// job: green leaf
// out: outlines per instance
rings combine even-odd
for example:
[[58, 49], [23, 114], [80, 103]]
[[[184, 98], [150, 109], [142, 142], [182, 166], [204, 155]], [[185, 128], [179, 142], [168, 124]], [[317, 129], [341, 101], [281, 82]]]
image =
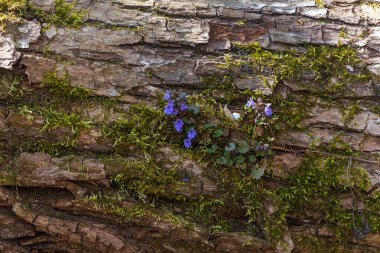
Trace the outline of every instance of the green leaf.
[[281, 130], [281, 126], [279, 124], [275, 124], [274, 127], [276, 130]]
[[233, 160], [230, 158], [226, 158], [228, 159], [227, 164], [227, 166], [232, 166], [233, 164]]
[[192, 111], [194, 114], [198, 114], [200, 112], [200, 108], [199, 107], [194, 105], [190, 105], [188, 109], [190, 110], [188, 111]]
[[247, 171], [248, 164], [247, 163], [244, 163], [240, 164], [236, 164], [237, 167], [245, 171], [246, 169]]
[[186, 92], [182, 92], [180, 93], [178, 98], [181, 99], [185, 99], [187, 95], [187, 93]]
[[255, 162], [256, 160], [256, 156], [254, 155], [250, 155], [249, 158], [249, 162]]
[[203, 125], [204, 129], [208, 129], [214, 127], [213, 124], [209, 123], [207, 123]]
[[267, 155], [272, 156], [274, 152], [272, 151], [274, 150], [268, 149], [267, 151]]
[[231, 142], [231, 143], [228, 144], [225, 148], [226, 151], [234, 151], [236, 148], [236, 144]]
[[246, 143], [248, 142], [244, 140], [240, 140], [238, 143], [238, 152], [242, 154], [244, 154], [250, 151], [250, 148], [248, 143]]
[[215, 153], [217, 151], [218, 147], [218, 146], [214, 144], [209, 148], [208, 147], [207, 152], [210, 153]]
[[265, 122], [261, 119], [258, 119], [256, 122], [257, 125], [263, 125], [264, 123]]
[[213, 133], [213, 137], [216, 138], [218, 138], [222, 136], [223, 135], [223, 131], [220, 129], [216, 129]]
[[240, 155], [236, 157], [235, 160], [237, 164], [241, 164], [244, 163], [245, 159], [246, 158], [242, 155]]
[[223, 156], [228, 157], [230, 157], [231, 153], [230, 155], [230, 151], [225, 151], [223, 154]]
[[189, 124], [190, 124], [194, 121], [193, 120], [186, 117], [183, 118], [184, 123]]
[[228, 162], [228, 158], [224, 156], [222, 156], [216, 160], [217, 163], [221, 165], [226, 165]]
[[266, 153], [265, 151], [259, 151], [255, 153], [257, 154], [256, 155], [260, 157], [265, 157]]
[[253, 179], [257, 179], [257, 180], [261, 178], [264, 174], [265, 171], [264, 168], [260, 168], [254, 167], [251, 169], [251, 176]]

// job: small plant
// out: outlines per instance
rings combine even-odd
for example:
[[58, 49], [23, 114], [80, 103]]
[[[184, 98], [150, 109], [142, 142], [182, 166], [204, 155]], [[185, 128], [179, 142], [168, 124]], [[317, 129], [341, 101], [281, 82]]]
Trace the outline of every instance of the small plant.
[[222, 128], [218, 127], [223, 119], [223, 117], [213, 120], [220, 123], [213, 123], [208, 121], [207, 117], [201, 112], [203, 108], [189, 103], [186, 93], [182, 93], [177, 96], [167, 89], [163, 99], [167, 102], [163, 110], [165, 114], [173, 119], [174, 130], [184, 136], [183, 144], [188, 150], [193, 144], [193, 140], [199, 135], [198, 139], [203, 139], [208, 138], [207, 147], [207, 153], [211, 156], [215, 158], [215, 162], [220, 166], [235, 167], [244, 170], [250, 169], [251, 178], [258, 179], [264, 175], [265, 165], [260, 167], [260, 160], [264, 159], [268, 156], [273, 154], [269, 147], [274, 138], [265, 135], [274, 134], [270, 129], [270, 125], [274, 123], [276, 118], [273, 117], [273, 111], [270, 103], [265, 104], [261, 98], [257, 99], [256, 103], [252, 97], [246, 102], [244, 113], [241, 114], [237, 112], [231, 113], [226, 106], [223, 111], [224, 117], [227, 116], [228, 120], [234, 125], [234, 129], [229, 129], [233, 132], [234, 130], [239, 138], [230, 136], [226, 136]]
[[177, 98], [172, 98], [171, 92], [168, 89], [165, 94], [164, 99], [167, 103], [163, 111], [167, 115], [172, 115], [178, 118], [173, 122], [174, 128], [178, 133], [186, 132], [186, 136], [183, 143], [186, 148], [190, 148], [192, 144], [193, 139], [196, 137], [197, 133], [195, 124], [194, 119], [185, 116], [190, 115], [186, 112], [197, 114], [199, 113], [199, 107], [192, 105], [188, 106], [186, 98], [187, 94], [182, 92]]

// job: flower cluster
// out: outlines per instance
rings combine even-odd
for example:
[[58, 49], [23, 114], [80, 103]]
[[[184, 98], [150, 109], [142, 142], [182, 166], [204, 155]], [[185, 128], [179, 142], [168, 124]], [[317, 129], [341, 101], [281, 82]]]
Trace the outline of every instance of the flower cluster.
[[192, 139], [194, 139], [197, 133], [196, 132], [194, 128], [191, 128], [187, 133], [187, 139], [184, 140], [184, 145], [186, 148], [190, 148], [190, 147], [192, 144]]
[[253, 97], [250, 97], [246, 104], [246, 108], [254, 111], [259, 112], [263, 111], [265, 116], [270, 117], [274, 114], [273, 113], [270, 103], [264, 104], [261, 98], [258, 98], [257, 102], [254, 101]]
[[[189, 107], [187, 104], [186, 97], [186, 93], [181, 93], [178, 97], [177, 99], [172, 98], [171, 90], [167, 90], [164, 96], [164, 100], [168, 102], [167, 103], [164, 108], [163, 112], [167, 115], [175, 115], [179, 116], [189, 109]], [[192, 140], [196, 137], [197, 133], [193, 126], [190, 125], [186, 133], [187, 138], [185, 139], [183, 143], [186, 148], [190, 148], [192, 144]], [[185, 125], [185, 124], [184, 120], [182, 118], [178, 117], [173, 123], [174, 124], [174, 128], [177, 132], [182, 133]]]

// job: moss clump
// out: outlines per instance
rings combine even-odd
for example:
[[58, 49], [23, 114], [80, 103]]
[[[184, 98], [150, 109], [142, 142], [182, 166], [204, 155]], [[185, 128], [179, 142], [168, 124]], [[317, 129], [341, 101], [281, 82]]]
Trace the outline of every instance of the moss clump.
[[312, 155], [305, 158], [302, 165], [297, 171], [286, 178], [285, 185], [276, 190], [276, 194], [280, 197], [283, 207], [289, 215], [295, 215], [299, 218], [312, 220], [317, 223], [329, 226], [334, 232], [334, 239], [338, 241], [346, 241], [352, 237], [353, 215], [359, 220], [354, 222], [360, 222], [360, 216], [357, 210], [350, 211], [344, 208], [340, 203], [340, 199], [342, 195], [352, 193], [352, 198], [364, 198], [365, 193], [365, 189], [368, 185], [368, 179], [365, 172], [358, 166], [347, 168], [347, 159], [338, 158], [333, 156], [324, 157], [319, 155]]
[[19, 22], [21, 19], [21, 17], [25, 12], [27, 8], [27, 0], [0, 0], [0, 31], [4, 31], [5, 28], [7, 23]]
[[87, 98], [92, 90], [87, 88], [83, 88], [78, 86], [72, 87], [74, 86], [70, 86], [70, 78], [67, 72], [66, 72], [61, 76], [56, 72], [49, 72], [44, 76], [43, 80], [43, 84], [48, 87], [50, 93], [52, 93], [52, 96], [63, 96], [63, 98], [73, 100], [78, 100]]
[[53, 9], [50, 13], [42, 10], [35, 6], [28, 4], [28, 15], [36, 17], [42, 22], [48, 24], [48, 26], [53, 25], [60, 26], [64, 26], [78, 29], [85, 24], [84, 17], [87, 11], [85, 10], [76, 10], [76, 1], [71, 2], [73, 3], [68, 3], [64, 0], [55, 0]]
[[20, 83], [21, 81], [21, 77], [15, 73], [11, 72], [4, 71], [0, 71], [0, 100], [1, 100], [7, 103], [10, 103], [18, 100], [23, 96], [24, 92], [22, 88]]
[[[47, 99], [29, 94], [22, 94], [33, 98], [15, 102], [20, 111], [26, 118], [39, 111], [45, 121], [41, 130], [48, 132], [62, 127], [71, 130], [68, 139], [49, 144], [47, 140], [33, 140], [19, 150], [45, 151], [55, 155], [64, 153], [66, 147], [75, 147], [75, 140], [81, 130], [101, 126], [104, 136], [113, 142], [117, 156], [102, 158], [111, 170], [112, 189], [99, 193], [94, 193], [81, 200], [93, 203], [99, 208], [128, 220], [146, 215], [154, 215], [158, 218], [165, 217], [177, 224], [203, 224], [209, 232], [220, 231], [241, 231], [276, 242], [282, 239], [286, 226], [286, 219], [294, 216], [309, 219], [318, 224], [327, 225], [334, 229], [336, 241], [342, 241], [347, 239], [352, 226], [352, 214], [342, 207], [339, 198], [342, 194], [349, 194], [352, 186], [356, 195], [363, 195], [366, 184], [365, 175], [359, 167], [353, 168], [349, 178], [341, 177], [346, 173], [347, 160], [333, 155], [340, 154], [351, 156], [357, 155], [344, 142], [337, 140], [324, 150], [331, 156], [319, 155], [308, 155], [299, 169], [280, 182], [273, 180], [271, 173], [265, 167], [273, 151], [258, 151], [252, 160], [245, 143], [266, 140], [272, 141], [279, 128], [275, 127], [266, 129], [259, 134], [253, 126], [254, 119], [247, 116], [249, 120], [239, 129], [234, 125], [235, 121], [227, 116], [223, 103], [231, 103], [231, 107], [238, 108], [245, 104], [247, 97], [253, 96], [256, 101], [259, 96], [255, 91], [238, 91], [234, 85], [231, 77], [227, 76], [220, 78], [204, 78], [204, 83], [212, 84], [203, 90], [202, 95], [192, 94], [188, 101], [198, 107], [198, 113], [194, 113], [192, 120], [199, 125], [199, 138], [195, 143], [197, 148], [192, 150], [183, 150], [180, 135], [174, 131], [173, 124], [163, 112], [163, 101], [159, 100], [156, 106], [141, 104], [130, 105], [126, 110], [121, 110], [119, 119], [114, 122], [103, 122], [98, 125], [72, 111], [69, 103], [84, 103], [98, 101], [89, 96], [90, 90], [71, 86], [67, 73], [61, 76], [53, 72], [45, 76], [43, 92], [48, 91]], [[247, 58], [230, 64], [250, 64], [258, 75], [270, 74], [275, 80], [291, 78], [299, 80], [306, 73], [297, 73], [301, 69], [311, 69], [311, 78], [305, 82], [322, 82], [325, 78], [333, 83], [335, 74], [341, 83], [358, 78], [367, 78], [366, 74], [361, 72], [355, 74], [337, 71], [350, 63], [359, 69], [359, 61], [349, 47], [309, 47], [305, 52], [287, 51], [282, 53], [266, 50], [252, 44]], [[215, 197], [187, 196], [179, 191], [183, 186], [192, 187], [192, 178], [183, 181], [174, 163], [169, 168], [155, 159], [158, 148], [169, 146], [180, 149], [179, 153], [189, 156], [207, 167], [206, 175], [218, 185], [218, 192]], [[268, 101], [272, 102], [276, 117], [268, 119], [298, 129], [303, 129], [299, 122], [306, 116], [304, 109], [308, 101], [307, 97], [290, 98], [273, 97]], [[236, 164], [248, 161], [256, 166], [260, 166], [264, 174], [262, 180], [254, 180], [247, 167], [233, 167], [226, 163], [216, 161], [226, 151], [235, 156], [231, 160]], [[373, 210], [365, 214], [374, 231], [379, 229], [380, 220]], [[375, 210], [378, 206], [378, 199], [376, 195], [367, 202]], [[18, 93], [16, 85], [10, 85], [5, 92]], [[350, 108], [346, 119], [352, 118], [357, 108]], [[241, 131], [233, 138], [232, 143], [226, 142], [234, 131]], [[111, 108], [118, 102], [101, 100]], [[124, 205], [126, 199], [133, 203], [133, 207]], [[244, 142], [240, 139], [248, 136], [248, 141]], [[134, 157], [124, 157], [132, 153]], [[249, 155], [245, 157], [237, 152]], [[201, 182], [194, 180], [194, 184]], [[326, 87], [330, 91], [331, 86]]]
[[85, 9], [79, 11], [75, 10], [76, 1], [71, 2], [73, 3], [68, 3], [64, 0], [55, 0], [55, 4], [54, 6], [53, 13], [50, 15], [48, 17], [47, 23], [51, 23], [55, 25], [63, 25], [69, 27], [78, 28], [84, 25], [84, 21], [83, 18], [86, 13]]
[[163, 132], [167, 125], [163, 112], [157, 108], [151, 106], [135, 104], [130, 107], [125, 115], [112, 124], [104, 124], [102, 128], [103, 130], [103, 134], [108, 138], [114, 141], [115, 145], [122, 147], [126, 145], [135, 145], [145, 152], [155, 150], [159, 144], [166, 142], [167, 136]]
[[163, 169], [150, 159], [125, 159], [119, 158], [117, 160], [121, 169], [118, 174], [117, 174], [111, 178], [111, 182], [118, 186], [116, 187], [130, 196], [128, 197], [133, 197], [144, 202], [153, 202], [158, 198], [162, 197], [169, 198], [177, 183], [175, 168], [167, 169]]
[[354, 118], [354, 117], [358, 112], [360, 108], [359, 103], [357, 102], [351, 105], [350, 105], [343, 110], [342, 111], [343, 119], [345, 123], [347, 123]]
[[16, 152], [18, 154], [25, 152], [39, 152], [46, 153], [54, 157], [58, 157], [66, 155], [76, 154], [79, 152], [73, 148], [75, 148], [76, 140], [72, 139], [70, 141], [63, 139], [63, 141], [49, 141], [45, 139], [25, 138], [24, 136], [18, 145]]
[[51, 13], [42, 10], [35, 6], [30, 4], [28, 0], [0, 0], [0, 30], [5, 30], [7, 23], [15, 23], [19, 22], [24, 18], [32, 17], [35, 18], [37, 17], [40, 21], [49, 25], [53, 24], [58, 26], [63, 25], [69, 27], [75, 28], [79, 28], [85, 24], [84, 19], [84, 15], [86, 14], [86, 10], [75, 10], [76, 1], [71, 2], [73, 3], [68, 3], [64, 0], [55, 0], [53, 9]]
[[44, 108], [40, 110], [40, 112], [44, 119], [45, 123], [41, 130], [43, 131], [46, 130], [48, 131], [56, 129], [60, 127], [65, 126], [70, 128], [73, 134], [78, 134], [81, 129], [87, 129], [91, 128], [91, 126], [92, 122], [88, 120], [84, 120], [81, 116], [73, 113], [68, 114], [56, 111], [51, 107], [47, 108]]
[[299, 81], [305, 85], [309, 83], [317, 83], [322, 87], [322, 91], [332, 93], [342, 90], [348, 82], [352, 82], [359, 79], [371, 77], [370, 72], [363, 67], [357, 55], [357, 51], [349, 46], [341, 45], [335, 47], [331, 46], [307, 46], [305, 50], [297, 51], [293, 49], [289, 49], [281, 52], [271, 51], [263, 48], [257, 43], [251, 43], [246, 45], [238, 45], [238, 50], [245, 52], [245, 55], [235, 60], [231, 57], [226, 57], [226, 63], [223, 65], [228, 68], [233, 68], [237, 66], [246, 66], [252, 69], [253, 73], [265, 80], [269, 78], [273, 79], [275, 84], [280, 80], [295, 80]]

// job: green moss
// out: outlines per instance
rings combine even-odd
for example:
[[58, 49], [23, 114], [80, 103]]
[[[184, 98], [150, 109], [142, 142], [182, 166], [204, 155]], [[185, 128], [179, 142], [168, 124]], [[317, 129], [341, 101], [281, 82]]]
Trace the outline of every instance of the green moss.
[[77, 200], [79, 202], [81, 202], [93, 204], [96, 209], [104, 213], [117, 215], [124, 221], [129, 221], [135, 218], [140, 218], [145, 216], [148, 212], [148, 207], [144, 205], [140, 204], [126, 208], [122, 206], [123, 202], [125, 198], [124, 196], [117, 192], [113, 192], [112, 194], [107, 195], [103, 193], [93, 193]]
[[147, 105], [135, 104], [130, 107], [125, 115], [112, 124], [107, 124], [103, 125], [103, 132], [106, 137], [114, 141], [116, 146], [120, 145], [122, 146], [126, 144], [132, 145], [136, 145], [144, 151], [150, 151], [155, 149], [157, 145], [164, 142], [167, 137], [162, 133], [167, 124], [163, 113], [160, 109]]
[[180, 205], [182, 210], [184, 209], [186, 219], [191, 223], [200, 224], [206, 228], [210, 233], [214, 232], [223, 231], [230, 231], [232, 226], [231, 221], [227, 219], [225, 214], [223, 214], [222, 209], [225, 208], [225, 204], [222, 199], [206, 198], [202, 196], [195, 200], [184, 202]]
[[[7, 80], [3, 94], [20, 94], [24, 99], [15, 102], [18, 113], [30, 119], [34, 112], [39, 112], [45, 121], [41, 131], [50, 132], [55, 129], [69, 129], [67, 138], [52, 142], [45, 140], [25, 140], [18, 151], [40, 151], [61, 156], [69, 151], [79, 154], [74, 148], [76, 139], [80, 131], [96, 127], [102, 128], [103, 136], [114, 143], [114, 156], [103, 156], [103, 161], [111, 173], [112, 188], [101, 193], [95, 192], [80, 200], [93, 204], [98, 208], [127, 220], [150, 215], [171, 220], [175, 224], [187, 225], [201, 224], [211, 233], [215, 231], [243, 231], [276, 243], [282, 240], [286, 227], [286, 219], [294, 216], [312, 220], [316, 223], [330, 226], [335, 232], [335, 241], [348, 241], [352, 225], [352, 213], [343, 208], [340, 202], [340, 196], [350, 193], [350, 187], [354, 188], [356, 193], [364, 198], [368, 180], [364, 169], [355, 164], [348, 179], [344, 177], [348, 160], [334, 155], [358, 156], [359, 155], [337, 136], [330, 145], [318, 147], [329, 156], [322, 154], [306, 155], [300, 168], [281, 181], [274, 180], [266, 166], [271, 158], [269, 152], [261, 152], [251, 164], [256, 168], [260, 167], [265, 173], [261, 180], [253, 180], [249, 166], [234, 167], [216, 162], [218, 157], [228, 148], [230, 135], [237, 134], [232, 141], [245, 152], [244, 145], [239, 145], [240, 135], [247, 137], [249, 142], [264, 140], [272, 142], [279, 130], [292, 128], [303, 130], [300, 121], [306, 117], [305, 107], [312, 106], [307, 95], [290, 96], [285, 99], [277, 95], [267, 99], [272, 102], [275, 114], [272, 118], [273, 129], [266, 129], [261, 137], [257, 134], [251, 120], [238, 129], [224, 111], [224, 104], [228, 103], [231, 108], [241, 108], [251, 95], [256, 99], [261, 95], [255, 91], [238, 91], [231, 76], [203, 78], [202, 92], [190, 96], [188, 101], [203, 109], [192, 117], [199, 127], [196, 149], [184, 150], [180, 135], [174, 131], [172, 121], [162, 111], [164, 103], [160, 97], [156, 106], [140, 103], [131, 105], [126, 109], [121, 109], [116, 99], [90, 97], [90, 90], [70, 85], [70, 79], [67, 73], [61, 76], [52, 71], [44, 79], [44, 88], [32, 94], [26, 92], [22, 93], [18, 83]], [[336, 48], [323, 46], [307, 48], [304, 52], [289, 50], [282, 53], [266, 50], [255, 45], [245, 48], [250, 52], [246, 59], [235, 62], [227, 57], [227, 64], [234, 65], [250, 64], [259, 75], [269, 73], [275, 80], [288, 79], [303, 80], [303, 74], [299, 70], [310, 69], [312, 78], [304, 83], [330, 81], [329, 85], [323, 86], [326, 93], [344, 87], [345, 82], [368, 77], [365, 72], [349, 73], [345, 70], [347, 63], [359, 67], [359, 62], [352, 48], [341, 46]], [[187, 196], [179, 191], [183, 187], [192, 187], [199, 182], [190, 178], [188, 183], [180, 181], [183, 176], [176, 169], [176, 162], [168, 168], [166, 162], [156, 161], [157, 151], [162, 146], [177, 149], [177, 154], [192, 158], [206, 167], [204, 175], [217, 184], [218, 192], [216, 197]], [[115, 122], [103, 122], [98, 125], [71, 110], [74, 103], [84, 106], [101, 104], [110, 108], [119, 108], [120, 116]], [[380, 230], [380, 218], [373, 213], [380, 206], [379, 197], [375, 195], [364, 202], [371, 209], [365, 214], [371, 225], [373, 231]], [[356, 103], [343, 112], [345, 119], [350, 121], [359, 108]], [[125, 199], [133, 201], [134, 206], [125, 206]], [[309, 244], [318, 244], [313, 236]], [[134, 157], [123, 158], [132, 153]], [[218, 146], [212, 150], [212, 143]], [[334, 86], [335, 79], [339, 86]]]
[[46, 153], [54, 157], [60, 157], [65, 155], [76, 154], [79, 152], [74, 149], [75, 145], [75, 138], [71, 139], [71, 141], [51, 141], [53, 140], [48, 141], [44, 139], [28, 138], [23, 137], [18, 145], [16, 153], [20, 154], [24, 152], [41, 152]]
[[[231, 57], [227, 57], [224, 66], [228, 68], [245, 65], [251, 67], [257, 76], [264, 76], [272, 78], [276, 84], [280, 80], [290, 79], [299, 81], [305, 85], [309, 83], [318, 83], [322, 88], [321, 92], [334, 93], [343, 89], [347, 83], [372, 76], [368, 70], [363, 70], [361, 63], [357, 55], [357, 51], [349, 46], [340, 45], [338, 46], [307, 46], [305, 51], [297, 51], [293, 49], [289, 49], [281, 52], [272, 51], [262, 48], [257, 42], [245, 45], [238, 45], [238, 50], [242, 50], [247, 53], [245, 56], [235, 60]], [[352, 66], [353, 69], [358, 69], [354, 72], [351, 72], [347, 69], [347, 65]]]
[[16, 107], [14, 108], [16, 113], [19, 115], [23, 116], [24, 117], [29, 121], [33, 120], [34, 116], [33, 118], [33, 108], [28, 107], [28, 105], [23, 105], [25, 106]]
[[50, 92], [51, 92], [53, 96], [63, 96], [64, 99], [77, 100], [79, 100], [87, 98], [92, 90], [87, 88], [83, 88], [78, 86], [70, 86], [70, 78], [67, 72], [60, 76], [57, 72], [49, 72], [44, 76], [43, 80], [43, 84], [48, 87], [49, 91]]
[[[28, 14], [38, 18], [42, 22], [48, 24], [48, 26], [53, 25], [60, 26], [64, 26], [78, 29], [85, 24], [84, 20], [84, 16], [87, 11], [85, 10], [76, 10], [76, 1], [71, 2], [73, 3], [68, 3], [64, 0], [55, 0], [53, 9], [51, 13], [46, 12], [42, 10], [35, 6], [28, 4]], [[47, 30], [47, 27], [43, 28]]]
[[22, 88], [21, 87], [21, 77], [15, 73], [7, 71], [1, 70], [0, 73], [1, 77], [0, 78], [0, 100], [6, 101], [7, 103], [18, 100], [23, 96], [24, 92]]
[[44, 124], [41, 130], [42, 131], [50, 131], [56, 129], [60, 127], [69, 127], [74, 135], [78, 134], [81, 129], [88, 129], [92, 127], [92, 121], [83, 119], [81, 116], [73, 113], [69, 114], [64, 113], [56, 111], [51, 107], [47, 108], [41, 108], [40, 112], [44, 119]]
[[358, 112], [360, 108], [359, 104], [357, 101], [356, 103], [348, 106], [343, 109], [342, 112], [344, 122], [346, 123], [353, 119], [354, 117]]
[[71, 2], [73, 3], [68, 3], [64, 0], [55, 0], [55, 3], [52, 15], [49, 16], [48, 23], [51, 23], [57, 25], [63, 25], [69, 27], [78, 28], [84, 25], [84, 23], [83, 18], [87, 11], [83, 10], [79, 11], [75, 10], [75, 7], [76, 1]]
[[90, 21], [92, 22], [87, 22], [92, 26], [93, 26], [104, 29], [119, 30], [128, 30], [133, 32], [138, 31], [144, 28], [145, 27], [141, 25], [137, 26], [124, 26], [112, 24], [107, 24], [102, 22], [94, 21]]
[[[302, 165], [297, 171], [286, 178], [286, 184], [276, 191], [281, 201], [289, 214], [294, 214], [305, 219], [310, 219], [319, 221], [320, 223], [328, 225], [334, 232], [334, 239], [340, 241], [346, 241], [351, 237], [352, 221], [352, 213], [340, 205], [340, 195], [350, 193], [350, 187], [355, 188], [355, 194], [360, 194], [360, 197], [364, 197], [365, 188], [368, 186], [368, 178], [365, 171], [357, 166], [351, 167], [350, 177], [343, 176], [347, 174], [347, 159], [338, 158], [331, 156], [324, 157], [319, 155], [313, 155], [305, 158]], [[356, 215], [359, 219], [360, 215]]]
[[326, 3], [322, 0], [316, 0], [316, 5], [321, 8], [324, 7], [325, 7]]
[[372, 1], [367, 1], [361, 4], [364, 5], [370, 6], [374, 8], [376, 8], [380, 7], [380, 3]]
[[154, 200], [150, 198], [164, 197], [168, 198], [171, 194], [171, 192], [175, 187], [177, 182], [174, 168], [168, 169], [163, 169], [151, 160], [141, 159], [118, 159], [121, 168], [120, 172], [111, 178], [111, 182], [117, 185], [119, 189], [128, 193], [128, 195], [145, 202]]
[[304, 130], [304, 127], [300, 123], [303, 119], [307, 118], [308, 114], [305, 108], [311, 107], [313, 104], [307, 100], [307, 96], [303, 97], [302, 95], [298, 95], [296, 101], [294, 98], [290, 97], [286, 99], [280, 96], [274, 96], [272, 99], [273, 107], [274, 107], [279, 118], [279, 122], [283, 123], [286, 129], [291, 129]]
[[58, 26], [63, 25], [68, 27], [79, 28], [84, 25], [84, 15], [86, 14], [86, 10], [75, 10], [76, 1], [71, 2], [73, 3], [68, 3], [64, 0], [55, 0], [54, 5], [52, 12], [46, 12], [39, 8], [35, 6], [30, 4], [28, 0], [0, 0], [0, 30], [4, 30], [8, 22], [9, 23], [15, 23], [20, 22], [22, 18], [26, 18], [30, 16], [34, 18], [38, 18], [41, 22], [46, 23], [49, 25], [53, 24]]
[[0, 185], [17, 185], [17, 170], [12, 166], [8, 166], [4, 168], [3, 169], [0, 173]]
[[26, 10], [27, 8], [27, 0], [0, 0], [0, 31], [4, 31], [5, 28], [7, 23], [19, 22], [21, 17]]
[[294, 238], [296, 249], [294, 250], [299, 251], [306, 250], [310, 252], [317, 253], [335, 253], [340, 252], [342, 253], [346, 251], [339, 250], [339, 246], [343, 246], [339, 243], [336, 243], [328, 241], [329, 240], [324, 240], [313, 235], [301, 235], [294, 237]]

